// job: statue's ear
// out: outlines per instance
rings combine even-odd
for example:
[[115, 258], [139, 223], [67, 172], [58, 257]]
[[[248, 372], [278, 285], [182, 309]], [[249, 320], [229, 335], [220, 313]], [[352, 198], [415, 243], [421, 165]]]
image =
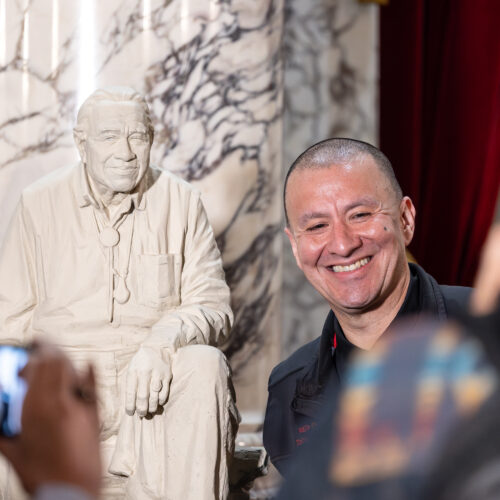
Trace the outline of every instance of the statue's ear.
[[86, 163], [86, 147], [85, 149], [86, 136], [85, 132], [81, 129], [76, 127], [73, 130], [73, 134], [74, 140], [79, 152], [81, 159], [84, 164]]

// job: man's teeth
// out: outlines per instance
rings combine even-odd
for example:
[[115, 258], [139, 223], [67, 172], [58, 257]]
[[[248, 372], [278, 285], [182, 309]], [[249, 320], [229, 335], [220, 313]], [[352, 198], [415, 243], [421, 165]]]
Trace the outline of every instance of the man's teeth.
[[332, 270], [335, 272], [343, 272], [352, 271], [357, 269], [365, 265], [370, 261], [371, 257], [367, 257], [369, 258], [364, 258], [348, 266], [342, 266], [340, 265], [332, 266]]

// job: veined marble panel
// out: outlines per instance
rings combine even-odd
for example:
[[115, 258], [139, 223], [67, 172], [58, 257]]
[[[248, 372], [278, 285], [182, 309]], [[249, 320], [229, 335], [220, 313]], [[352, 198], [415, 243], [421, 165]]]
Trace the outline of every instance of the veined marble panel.
[[[354, 0], [289, 0], [286, 4], [284, 39], [285, 67], [285, 89], [284, 140], [283, 159], [285, 173], [299, 154], [313, 144], [329, 137], [350, 137], [377, 143], [378, 49], [378, 6], [359, 3]], [[283, 320], [282, 354], [283, 358], [305, 343], [321, 334], [323, 323], [329, 309], [323, 298], [312, 288], [296, 265], [288, 242], [285, 236], [284, 247], [284, 264], [282, 296]]]
[[222, 252], [236, 316], [232, 338], [225, 349], [232, 362], [241, 409], [262, 412], [265, 404], [267, 374], [277, 360], [280, 327], [278, 314], [274, 314], [281, 282], [280, 187], [282, 112], [282, 70], [281, 53], [283, 0], [72, 0], [0, 0], [0, 214], [0, 242], [22, 189], [45, 173], [78, 160], [72, 137], [72, 129], [79, 104], [96, 88], [111, 85], [129, 85], [144, 93], [150, 102], [156, 133], [152, 162], [177, 173], [200, 189]]

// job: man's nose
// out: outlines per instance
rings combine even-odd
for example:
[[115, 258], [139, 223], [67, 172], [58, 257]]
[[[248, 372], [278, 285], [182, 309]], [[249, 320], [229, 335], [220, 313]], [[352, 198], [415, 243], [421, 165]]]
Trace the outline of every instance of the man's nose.
[[338, 223], [332, 224], [327, 245], [327, 249], [329, 253], [347, 257], [353, 253], [358, 248], [363, 244], [360, 236], [354, 229], [344, 222], [336, 222]]
[[117, 149], [114, 155], [121, 160], [126, 161], [130, 161], [136, 156], [130, 147], [129, 140], [127, 137], [121, 137], [117, 145]]

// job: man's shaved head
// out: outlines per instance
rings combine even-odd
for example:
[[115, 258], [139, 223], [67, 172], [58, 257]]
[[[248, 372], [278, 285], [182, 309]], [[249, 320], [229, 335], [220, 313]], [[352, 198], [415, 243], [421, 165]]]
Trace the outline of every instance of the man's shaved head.
[[297, 170], [329, 168], [334, 165], [343, 165], [351, 162], [357, 158], [367, 155], [371, 157], [384, 175], [387, 178], [397, 200], [400, 201], [403, 195], [401, 188], [396, 178], [391, 164], [389, 160], [379, 149], [368, 143], [354, 139], [344, 138], [330, 138], [313, 145], [304, 152], [293, 162], [286, 175], [284, 187], [284, 206], [286, 225], [289, 225], [286, 203], [287, 186], [290, 175]]

